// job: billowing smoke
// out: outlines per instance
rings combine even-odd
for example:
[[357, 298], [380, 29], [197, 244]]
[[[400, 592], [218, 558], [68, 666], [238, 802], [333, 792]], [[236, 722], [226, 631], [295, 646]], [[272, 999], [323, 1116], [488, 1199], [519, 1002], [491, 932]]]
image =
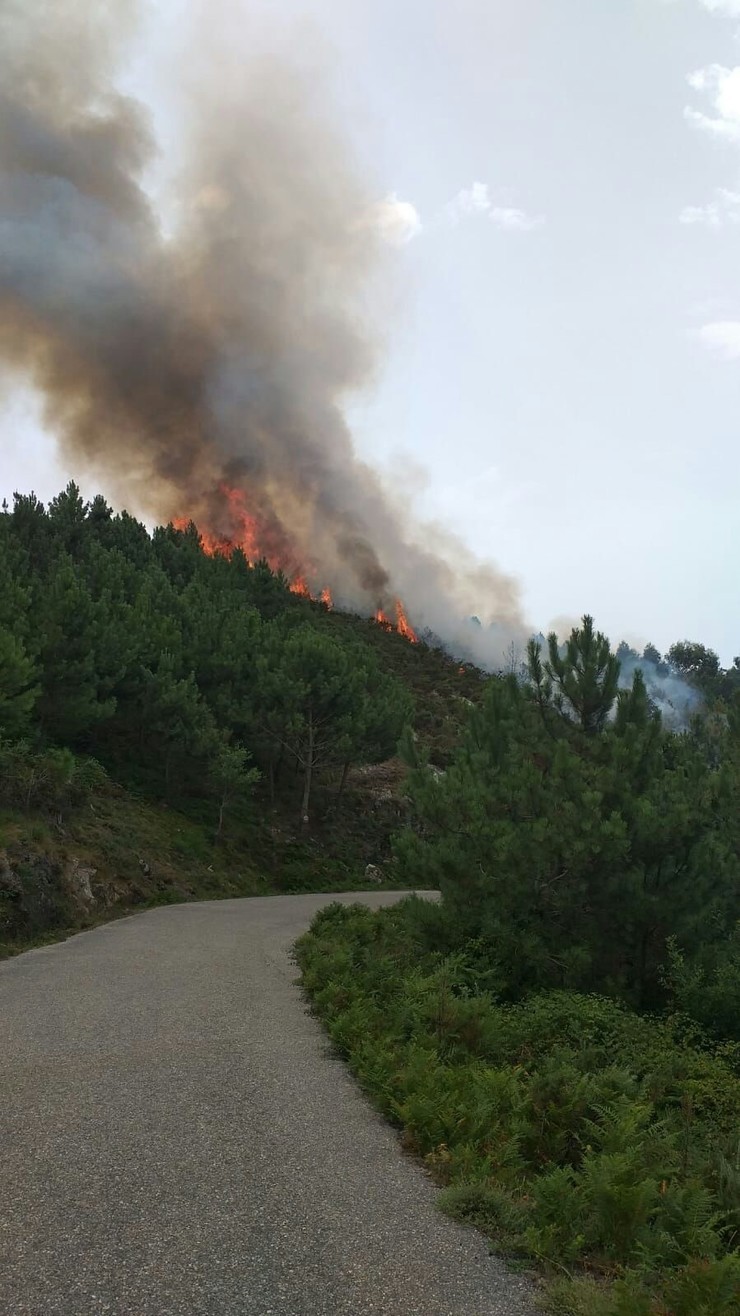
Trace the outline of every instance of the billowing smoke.
[[323, 87], [326, 80], [287, 58], [253, 54], [230, 62], [223, 52], [190, 80], [189, 93], [178, 109], [178, 178], [163, 210], [154, 200], [150, 180], [156, 149], [147, 108], [118, 89], [115, 80], [136, 15], [124, 0], [3, 0], [0, 22], [0, 351], [4, 364], [35, 384], [45, 398], [45, 421], [70, 459], [105, 478], [105, 486], [139, 512], [157, 519], [192, 518], [214, 541], [237, 541], [318, 590], [330, 586], [335, 600], [371, 611], [401, 597], [413, 621], [451, 639], [451, 619], [477, 614], [487, 623], [495, 619], [503, 645], [524, 630], [513, 580], [458, 553], [440, 555], [354, 450], [342, 410], [350, 397], [371, 381], [376, 367], [375, 337], [366, 331], [368, 293], [386, 251], [376, 222], [377, 195], [361, 178]]
[[683, 730], [689, 726], [692, 718], [701, 710], [704, 701], [700, 692], [664, 664], [660, 665], [644, 657], [632, 654], [620, 657], [620, 685], [623, 689], [631, 686], [636, 670], [641, 669], [649, 697], [661, 713], [664, 725], [672, 730]]

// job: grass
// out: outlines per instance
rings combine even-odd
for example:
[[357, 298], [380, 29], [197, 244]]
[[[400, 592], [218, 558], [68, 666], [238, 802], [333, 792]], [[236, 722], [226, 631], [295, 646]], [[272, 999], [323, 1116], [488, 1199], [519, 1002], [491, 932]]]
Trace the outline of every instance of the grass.
[[[382, 865], [385, 887], [395, 885], [390, 859], [390, 835], [398, 820], [398, 802], [374, 804], [362, 786], [350, 786], [338, 808], [331, 789], [318, 790], [316, 823], [304, 837], [296, 829], [294, 811], [283, 804], [272, 809], [260, 795], [228, 814], [222, 839], [215, 842], [213, 808], [206, 800], [183, 798], [167, 806], [136, 790], [110, 782], [91, 800], [58, 817], [9, 809], [0, 812], [0, 958], [136, 910], [173, 902], [280, 893], [377, 889], [377, 883], [365, 880], [366, 864]], [[75, 866], [95, 871], [90, 880], [94, 901], [81, 900], [73, 879]]]
[[[112, 786], [89, 804], [74, 810], [61, 820], [4, 810], [0, 822], [0, 955], [13, 954], [140, 908], [181, 900], [256, 894], [269, 888], [263, 877], [241, 857], [238, 863], [230, 850], [217, 851], [201, 825], [186, 816], [134, 796]], [[88, 875], [93, 901], [86, 900], [74, 876], [81, 869]]]
[[332, 906], [322, 912], [297, 948], [305, 989], [342, 1055], [381, 1110], [399, 1127], [405, 1148], [423, 1159], [443, 1187], [440, 1204], [449, 1213], [482, 1229], [505, 1256], [539, 1268], [548, 1280], [545, 1299], [553, 1316], [732, 1316], [740, 1309], [740, 1132], [740, 1046], [716, 1047], [678, 1022], [640, 1017], [608, 999], [550, 992], [507, 1007], [479, 990], [464, 954], [443, 958], [424, 952], [420, 925], [429, 917], [418, 900], [393, 909], [374, 913], [360, 907]]

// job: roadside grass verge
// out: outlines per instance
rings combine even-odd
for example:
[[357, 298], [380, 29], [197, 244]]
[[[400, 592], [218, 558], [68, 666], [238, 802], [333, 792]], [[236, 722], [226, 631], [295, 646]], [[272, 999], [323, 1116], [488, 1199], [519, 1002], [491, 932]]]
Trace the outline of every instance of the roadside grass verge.
[[338, 1049], [375, 1103], [400, 1129], [404, 1147], [423, 1159], [443, 1188], [439, 1204], [451, 1214], [484, 1230], [499, 1252], [524, 1264], [536, 1263], [548, 1279], [544, 1301], [554, 1316], [738, 1316], [740, 1297], [740, 1045], [714, 1045], [685, 1021], [641, 1017], [604, 998], [560, 992], [542, 993], [516, 1005], [502, 1005], [481, 989], [474, 953], [443, 956], [426, 951], [425, 926], [443, 913], [413, 898], [387, 911], [332, 905], [321, 912], [296, 947], [305, 990]]
[[[0, 959], [62, 938], [121, 916], [162, 904], [270, 894], [373, 889], [398, 885], [393, 864], [383, 869], [381, 882], [365, 879], [367, 859], [382, 860], [391, 822], [378, 809], [368, 817], [367, 802], [350, 798], [346, 810], [336, 810], [316, 832], [302, 837], [283, 812], [266, 810], [260, 800], [250, 800], [232, 810], [223, 836], [214, 839], [214, 812], [207, 802], [185, 799], [166, 804], [109, 780], [93, 797], [65, 807], [63, 815], [41, 806], [26, 810], [10, 805], [0, 806]], [[79, 886], [78, 871], [85, 872], [89, 886]]]
[[[151, 906], [189, 900], [261, 894], [271, 888], [249, 862], [248, 852], [237, 853], [235, 846], [214, 847], [203, 825], [179, 812], [137, 797], [112, 783], [92, 801], [69, 809], [62, 820], [41, 811], [26, 812], [6, 808], [0, 812], [0, 958], [67, 937], [72, 933]], [[85, 882], [80, 885], [79, 872], [85, 873]]]

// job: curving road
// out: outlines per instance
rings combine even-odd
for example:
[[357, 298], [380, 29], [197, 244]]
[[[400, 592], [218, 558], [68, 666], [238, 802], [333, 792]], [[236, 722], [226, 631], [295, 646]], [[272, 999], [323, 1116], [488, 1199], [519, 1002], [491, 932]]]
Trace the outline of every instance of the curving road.
[[[0, 966], [0, 1312], [9, 1316], [370, 1316], [527, 1316], [533, 1311], [531, 1289], [489, 1255], [483, 1239], [447, 1220], [434, 1207], [435, 1190], [422, 1170], [402, 1154], [395, 1135], [369, 1106], [303, 1006], [288, 948], [321, 906], [337, 896], [301, 895], [164, 907], [108, 924], [51, 947], [30, 951]], [[389, 893], [338, 896], [380, 906], [397, 898]]]

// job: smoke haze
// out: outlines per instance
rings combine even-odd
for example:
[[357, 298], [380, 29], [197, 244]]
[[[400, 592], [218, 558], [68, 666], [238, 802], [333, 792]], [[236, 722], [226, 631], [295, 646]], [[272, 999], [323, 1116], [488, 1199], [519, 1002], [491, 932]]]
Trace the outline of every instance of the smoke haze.
[[0, 24], [0, 351], [2, 362], [43, 394], [45, 423], [69, 459], [105, 477], [106, 487], [146, 516], [193, 519], [215, 541], [236, 541], [319, 590], [329, 585], [336, 601], [370, 611], [402, 597], [413, 622], [453, 642], [457, 619], [475, 614], [495, 626], [496, 646], [525, 633], [515, 582], [447, 541], [441, 554], [422, 527], [409, 520], [354, 449], [342, 412], [346, 401], [372, 381], [377, 365], [376, 337], [367, 329], [369, 292], [390, 254], [376, 221], [377, 193], [362, 179], [337, 123], [324, 74], [288, 54], [230, 53], [198, 40], [180, 81], [188, 93], [177, 106], [177, 183], [161, 209], [145, 184], [158, 152], [148, 109], [115, 86], [137, 19], [134, 4], [32, 0], [4, 0]]

